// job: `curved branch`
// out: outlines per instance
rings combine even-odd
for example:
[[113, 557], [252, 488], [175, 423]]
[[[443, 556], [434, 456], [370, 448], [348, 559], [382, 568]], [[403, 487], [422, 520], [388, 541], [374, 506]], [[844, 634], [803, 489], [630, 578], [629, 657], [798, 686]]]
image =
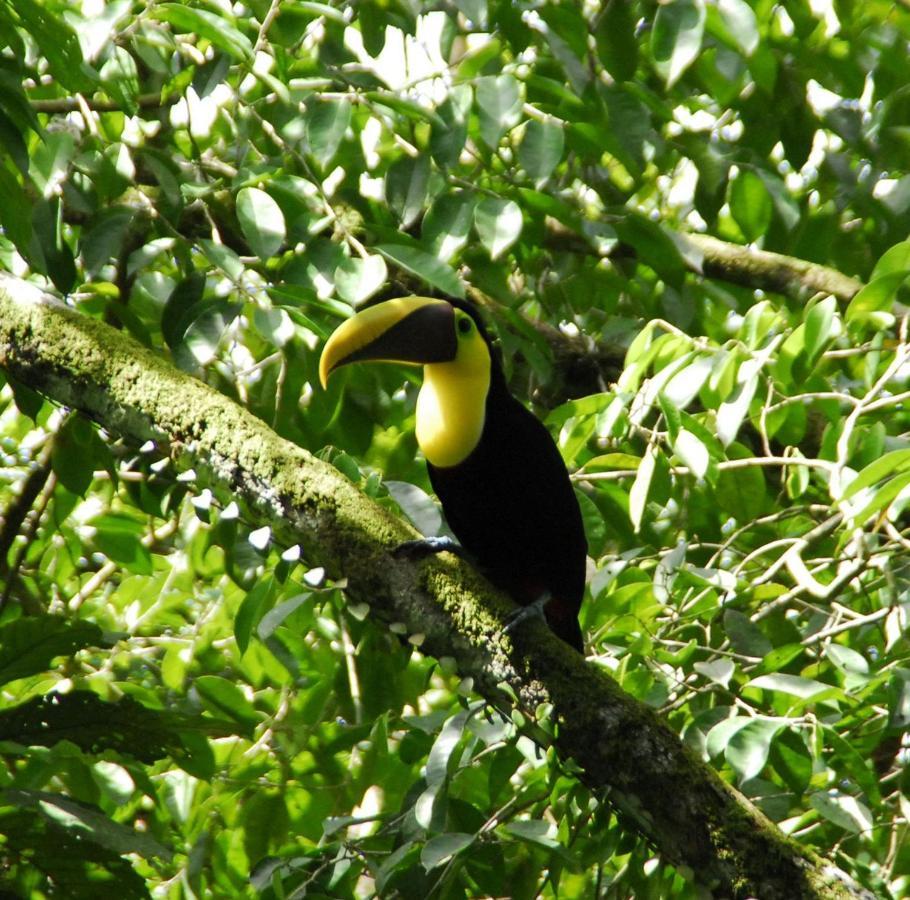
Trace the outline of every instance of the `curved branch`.
[[370, 605], [374, 617], [386, 623], [404, 623], [410, 633], [423, 635], [422, 649], [435, 656], [452, 656], [479, 693], [499, 707], [519, 706], [531, 719], [542, 707], [550, 711], [535, 729], [534, 740], [554, 745], [561, 758], [574, 760], [583, 781], [594, 790], [607, 792], [626, 823], [646, 833], [669, 862], [686, 866], [717, 896], [771, 899], [868, 897], [833, 866], [784, 836], [760, 811], [698, 760], [652, 709], [626, 695], [611, 678], [566, 647], [540, 622], [527, 623], [514, 638], [503, 636], [500, 625], [508, 604], [460, 560], [448, 557], [416, 564], [392, 558], [388, 550], [414, 532], [359, 492], [332, 467], [274, 434], [263, 422], [221, 394], [181, 372], [128, 337], [49, 298], [30, 285], [0, 273], [0, 367], [57, 402], [77, 408], [134, 444], [152, 440], [179, 462], [189, 463], [215, 488], [246, 504], [252, 515], [290, 542], [300, 542], [308, 559], [324, 565], [332, 578], [346, 577], [349, 599]]

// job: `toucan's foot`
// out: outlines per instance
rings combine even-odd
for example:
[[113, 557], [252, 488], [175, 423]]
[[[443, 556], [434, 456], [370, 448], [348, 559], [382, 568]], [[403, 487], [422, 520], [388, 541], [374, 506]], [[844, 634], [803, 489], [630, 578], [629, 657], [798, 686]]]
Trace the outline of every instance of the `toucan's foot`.
[[507, 634], [511, 633], [522, 623], [533, 618], [540, 618], [545, 619], [545, 608], [553, 596], [547, 591], [542, 594], [533, 602], [525, 606], [520, 607], [508, 616], [504, 627], [503, 632]]
[[391, 554], [394, 558], [417, 560], [443, 552], [449, 552], [464, 557], [465, 553], [464, 548], [450, 537], [429, 537], [405, 542], [392, 549]]

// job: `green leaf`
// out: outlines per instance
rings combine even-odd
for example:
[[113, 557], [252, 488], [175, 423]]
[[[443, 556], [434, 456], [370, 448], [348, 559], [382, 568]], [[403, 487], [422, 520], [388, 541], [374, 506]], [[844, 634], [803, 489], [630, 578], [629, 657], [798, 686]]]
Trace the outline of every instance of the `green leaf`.
[[765, 234], [770, 224], [773, 210], [772, 199], [762, 179], [752, 169], [741, 169], [730, 185], [729, 206], [733, 217], [747, 241], [754, 242]]
[[615, 227], [620, 239], [634, 248], [643, 262], [671, 281], [676, 282], [682, 277], [685, 271], [685, 264], [677, 246], [660, 225], [637, 212], [625, 211], [621, 220], [616, 222]]
[[724, 613], [723, 621], [725, 633], [736, 651], [744, 655], [761, 658], [770, 653], [773, 648], [771, 643], [758, 627], [751, 622], [747, 617], [737, 610], [727, 609]]
[[443, 524], [439, 506], [427, 493], [417, 486], [409, 483], [391, 480], [386, 480], [384, 483], [391, 496], [419, 532], [424, 535], [434, 536], [439, 534]]
[[812, 806], [826, 819], [843, 829], [852, 833], [870, 832], [873, 827], [873, 818], [867, 806], [852, 796], [836, 790], [832, 790], [825, 792], [818, 792], [811, 795], [809, 799]]
[[496, 76], [490, 75], [479, 78], [476, 85], [476, 105], [479, 117], [481, 138], [491, 149], [496, 149], [503, 134], [517, 124], [520, 119], [522, 102], [520, 85], [516, 78], [508, 73]]
[[701, 50], [706, 14], [704, 3], [700, 0], [672, 0], [658, 6], [651, 37], [651, 52], [655, 68], [670, 89], [697, 58]]
[[100, 211], [83, 231], [80, 243], [80, 249], [85, 269], [89, 275], [97, 275], [101, 268], [112, 259], [119, 257], [135, 215], [135, 209], [123, 206], [115, 206]]
[[637, 469], [636, 476], [629, 494], [629, 517], [634, 530], [638, 532], [641, 528], [649, 492], [655, 471], [658, 451], [652, 446], [648, 446]]
[[591, 76], [586, 65], [581, 61], [587, 57], [587, 37], [589, 26], [579, 10], [572, 4], [545, 4], [540, 7], [538, 17], [532, 17], [527, 21], [528, 27], [541, 34], [545, 39], [554, 59], [560, 64], [573, 91], [579, 95], [583, 94], [590, 81]]
[[488, 4], [487, 0], [455, 0], [455, 5], [465, 17], [469, 25], [476, 29], [482, 30], [486, 29], [488, 20]]
[[906, 273], [910, 272], [910, 240], [906, 240], [892, 246], [880, 257], [873, 270], [869, 279], [870, 283], [884, 276], [900, 272]]
[[609, 453], [596, 456], [586, 462], [584, 468], [586, 472], [592, 472], [608, 470], [618, 470], [633, 471], [637, 470], [641, 460], [632, 454], [624, 453]]
[[898, 290], [910, 275], [910, 269], [893, 271], [875, 278], [865, 285], [853, 298], [848, 305], [845, 315], [846, 322], [860, 320], [867, 317], [872, 313], [883, 311], [890, 311], [896, 298]]
[[786, 644], [774, 648], [770, 653], [765, 656], [761, 664], [756, 670], [760, 673], [772, 673], [784, 668], [800, 656], [806, 652], [806, 648], [799, 644]]
[[274, 603], [276, 586], [273, 578], [267, 577], [261, 579], [247, 593], [239, 608], [234, 621], [234, 635], [241, 655], [246, 653], [253, 631], [259, 624], [264, 615], [271, 609]]
[[71, 656], [81, 649], [92, 646], [99, 646], [104, 643], [102, 633], [98, 626], [88, 622], [71, 623], [59, 617], [44, 615], [20, 619], [0, 628], [0, 685], [46, 671], [50, 668], [52, 660], [61, 656]]
[[345, 257], [339, 264], [335, 272], [335, 286], [338, 294], [345, 300], [355, 306], [362, 304], [385, 285], [388, 275], [387, 265], [381, 255], [369, 255], [363, 258], [357, 257]]
[[824, 725], [824, 738], [826, 743], [830, 745], [834, 754], [829, 760], [829, 764], [847, 773], [866, 794], [869, 799], [877, 805], [881, 802], [881, 792], [878, 776], [874, 767], [874, 761], [861, 755], [853, 745], [838, 734], [835, 729]]
[[514, 201], [488, 196], [478, 202], [474, 210], [474, 223], [481, 241], [494, 261], [513, 245], [520, 235], [523, 225], [523, 217], [520, 209]]
[[425, 870], [429, 871], [446, 862], [453, 856], [470, 846], [475, 841], [475, 834], [452, 832], [431, 838], [424, 846], [420, 855], [420, 860]]
[[151, 7], [149, 14], [153, 18], [168, 22], [177, 33], [187, 33], [203, 38], [236, 59], [251, 60], [253, 55], [253, 46], [249, 39], [232, 24], [225, 16], [194, 7], [176, 3], [163, 3]]
[[519, 820], [508, 823], [506, 832], [524, 841], [535, 844], [552, 850], [562, 847], [556, 836], [556, 828], [551, 823], [541, 820]]
[[738, 384], [733, 394], [718, 407], [716, 417], [716, 428], [717, 436], [725, 447], [730, 445], [736, 436], [744, 419], [748, 414], [751, 403], [758, 386], [760, 366], [753, 360], [749, 360], [741, 365], [737, 374], [737, 380]]
[[616, 81], [625, 81], [634, 78], [638, 63], [638, 40], [635, 33], [636, 24], [631, 4], [623, 2], [610, 2], [601, 7], [602, 13], [597, 23], [594, 33], [598, 55], [605, 68]]
[[116, 46], [111, 50], [111, 55], [102, 67], [99, 74], [106, 91], [128, 114], [134, 114], [136, 110], [136, 99], [139, 93], [139, 84], [138, 69], [135, 61], [131, 54], [123, 47]]
[[411, 246], [399, 244], [383, 244], [374, 248], [388, 260], [423, 280], [428, 284], [451, 296], [464, 298], [464, 287], [454, 270], [430, 254]]
[[834, 664], [838, 668], [847, 673], [857, 675], [869, 675], [869, 663], [863, 655], [849, 647], [831, 642], [825, 646], [825, 654]]
[[14, 742], [27, 746], [52, 747], [63, 741], [75, 744], [85, 753], [97, 755], [110, 750], [150, 764], [174, 752], [181, 744], [176, 728], [178, 722], [185, 725], [189, 722], [146, 707], [127, 696], [108, 703], [91, 691], [77, 690], [66, 694], [54, 693], [39, 696], [17, 706], [0, 711], [0, 740]]
[[38, 199], [32, 210], [33, 240], [27, 257], [33, 268], [48, 275], [60, 292], [67, 293], [75, 286], [77, 274], [73, 254], [68, 242], [63, 220], [63, 204], [57, 195], [50, 199]]
[[754, 778], [761, 772], [767, 762], [772, 742], [779, 731], [787, 725], [787, 720], [761, 717], [756, 717], [733, 734], [725, 750], [725, 757], [727, 761], [736, 772], [741, 782]]
[[731, 660], [725, 659], [721, 659], [705, 662], [694, 662], [694, 669], [700, 674], [723, 687], [726, 688], [736, 669], [735, 665]]
[[295, 325], [287, 311], [279, 308], [268, 309], [257, 307], [253, 314], [253, 323], [257, 331], [265, 338], [276, 346], [284, 347], [292, 340], [296, 333]]
[[194, 679], [193, 685], [205, 706], [223, 718], [237, 722], [251, 731], [260, 723], [262, 717], [257, 713], [240, 688], [235, 682], [216, 675], [202, 675]]
[[55, 132], [48, 135], [33, 154], [30, 169], [31, 176], [37, 187], [46, 199], [58, 194], [62, 183], [66, 180], [71, 162], [75, 152], [75, 141], [69, 132]]
[[810, 783], [813, 767], [813, 760], [803, 739], [798, 732], [788, 728], [780, 733], [772, 743], [770, 753], [770, 764], [791, 791], [797, 795], [802, 795]]
[[387, 173], [385, 183], [385, 195], [390, 208], [396, 213], [403, 229], [409, 228], [423, 211], [427, 197], [430, 166], [428, 155], [421, 155], [415, 158], [406, 155], [393, 163]]
[[261, 617], [256, 630], [257, 635], [261, 641], [266, 642], [285, 621], [311, 598], [312, 594], [306, 591], [276, 605]]
[[871, 498], [859, 511], [852, 515], [852, 519], [859, 525], [863, 524], [871, 517], [877, 515], [887, 509], [897, 497], [910, 483], [910, 472], [904, 471], [876, 489]]
[[127, 531], [120, 529], [111, 520], [116, 518], [109, 515], [93, 522], [97, 530], [93, 538], [93, 542], [97, 549], [111, 560], [122, 565], [127, 569], [141, 575], [151, 575], [154, 569], [150, 552], [141, 542], [140, 534], [136, 531]]
[[286, 230], [284, 216], [277, 202], [265, 191], [251, 186], [238, 191], [236, 202], [237, 215], [244, 235], [254, 254], [264, 260], [276, 254], [286, 239]]
[[695, 477], [701, 479], [705, 477], [711, 459], [707, 447], [696, 435], [685, 429], [681, 429], [673, 443], [673, 451], [691, 471]]
[[562, 158], [565, 140], [563, 126], [551, 120], [541, 121], [532, 118], [525, 126], [518, 152], [518, 159], [528, 176], [539, 184], [549, 177]]
[[449, 167], [457, 165], [466, 144], [468, 129], [468, 116], [472, 105], [473, 95], [470, 85], [456, 84], [451, 89], [447, 97], [437, 109], [437, 113], [440, 120], [439, 124], [433, 124], [430, 142], [430, 150], [434, 160], [440, 167]]
[[[720, 472], [714, 488], [714, 495], [721, 509], [742, 523], [754, 520], [763, 512], [767, 501], [767, 494], [765, 476], [760, 466], [751, 466], [747, 468], [735, 469], [725, 469]], [[740, 445], [734, 442], [728, 449], [728, 455], [731, 459], [742, 458], [751, 455]]]
[[208, 260], [215, 266], [221, 270], [233, 281], [240, 281], [245, 271], [243, 263], [236, 253], [225, 245], [209, 239], [200, 239], [199, 245]]
[[341, 100], [325, 100], [316, 102], [309, 106], [305, 114], [306, 149], [316, 160], [322, 168], [326, 168], [336, 154], [351, 120], [351, 104]]
[[677, 372], [667, 383], [662, 390], [662, 394], [670, 404], [681, 410], [686, 409], [695, 398], [711, 373], [715, 363], [715, 355], [701, 355], [695, 357], [691, 362]]
[[38, 3], [33, 0], [16, 0], [14, 7], [16, 13], [25, 29], [37, 43], [55, 78], [65, 88], [72, 92], [91, 93], [97, 75], [85, 64], [77, 34], [68, 23], [59, 17], [44, 3]]
[[64, 830], [77, 833], [81, 839], [121, 854], [134, 853], [146, 858], [158, 857], [167, 860], [172, 857], [172, 851], [149, 835], [115, 822], [97, 807], [57, 793], [15, 788], [4, 791], [4, 803], [34, 810]]
[[437, 257], [446, 262], [450, 261], [455, 254], [465, 246], [474, 220], [474, 197], [467, 192], [460, 191], [441, 195], [434, 201], [423, 220], [421, 231], [422, 238], [432, 246]]
[[840, 499], [845, 500], [853, 496], [861, 490], [875, 484], [888, 476], [896, 475], [910, 469], [910, 449], [903, 449], [890, 451], [863, 468], [849, 484], [842, 493]]
[[[716, 0], [716, 7], [709, 9], [708, 23], [711, 31], [740, 50], [746, 57], [750, 57], [758, 47], [760, 38], [756, 14], [745, 0]], [[714, 9], [716, 9], [718, 21], [712, 28], [712, 22]]]
[[816, 680], [789, 674], [777, 672], [756, 677], [750, 681], [743, 687], [750, 688], [756, 688], [784, 693], [806, 699], [810, 698], [833, 689], [833, 686]]
[[602, 550], [607, 537], [607, 530], [603, 514], [594, 501], [581, 491], [576, 491], [576, 495], [582, 515], [585, 533], [588, 541], [589, 552], [592, 556]]
[[199, 304], [193, 311], [195, 315], [188, 325], [182, 340], [197, 365], [207, 365], [217, 357], [219, 346], [227, 330], [242, 311], [242, 304], [213, 299]]
[[733, 716], [719, 721], [711, 727], [707, 735], [705, 747], [709, 757], [714, 757], [724, 751], [735, 733], [754, 720], [750, 717], [742, 716]]
[[440, 785], [447, 780], [449, 761], [464, 733], [467, 722], [473, 714], [471, 710], [463, 710], [448, 719], [434, 742], [427, 759], [425, 776], [427, 784], [431, 787]]
[[31, 224], [32, 214], [32, 205], [17, 176], [0, 160], [0, 220], [4, 233], [15, 245], [22, 256], [27, 257], [32, 240], [33, 232]]
[[51, 462], [53, 471], [63, 486], [73, 494], [84, 495], [92, 482], [96, 462], [91, 432], [92, 427], [85, 419], [78, 415], [72, 415], [65, 420], [55, 437], [51, 452]]

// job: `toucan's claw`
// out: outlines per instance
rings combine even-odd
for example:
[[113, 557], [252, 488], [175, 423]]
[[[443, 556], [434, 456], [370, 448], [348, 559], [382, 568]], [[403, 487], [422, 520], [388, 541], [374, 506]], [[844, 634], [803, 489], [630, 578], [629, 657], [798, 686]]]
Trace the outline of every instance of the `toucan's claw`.
[[419, 560], [443, 552], [449, 552], [465, 558], [466, 554], [464, 548], [450, 537], [433, 536], [404, 542], [392, 549], [391, 554], [394, 558], [414, 560]]
[[538, 618], [545, 619], [545, 608], [552, 598], [550, 591], [545, 591], [533, 602], [514, 611], [507, 617], [505, 625], [503, 629], [503, 633], [508, 634], [512, 633], [521, 623], [533, 618]]

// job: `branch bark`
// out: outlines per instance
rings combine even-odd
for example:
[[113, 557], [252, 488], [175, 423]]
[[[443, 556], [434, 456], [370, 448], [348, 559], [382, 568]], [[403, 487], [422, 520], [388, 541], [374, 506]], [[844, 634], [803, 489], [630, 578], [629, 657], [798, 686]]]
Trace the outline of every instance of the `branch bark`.
[[370, 604], [374, 617], [386, 623], [404, 623], [411, 634], [424, 634], [422, 649], [435, 656], [452, 656], [479, 693], [500, 708], [520, 707], [531, 719], [541, 707], [549, 710], [532, 735], [541, 744], [552, 742], [561, 757], [576, 762], [582, 780], [595, 791], [605, 792], [629, 825], [646, 833], [668, 861], [691, 869], [698, 881], [720, 897], [759, 897], [767, 899], [870, 897], [835, 867], [783, 835], [763, 814], [692, 754], [652, 709], [627, 696], [605, 673], [565, 647], [542, 623], [529, 623], [513, 637], [502, 636], [501, 623], [509, 604], [463, 562], [449, 556], [416, 564], [390, 557], [389, 548], [414, 535], [410, 528], [361, 494], [332, 467], [274, 434], [260, 419], [107, 325], [73, 311], [22, 281], [0, 274], [0, 368], [58, 403], [79, 409], [109, 430], [138, 445], [152, 439], [181, 465], [191, 464], [207, 485], [245, 504], [252, 516], [270, 525], [280, 539], [301, 544], [308, 559], [325, 567], [331, 578], [346, 578], [349, 599]]
[[791, 295], [822, 293], [831, 294], [847, 303], [863, 286], [862, 282], [829, 267], [794, 257], [726, 242], [708, 235], [692, 233], [678, 233], [675, 238], [694, 247], [703, 257], [702, 271], [705, 275], [764, 290]]
[[[684, 263], [693, 273], [723, 280], [751, 288], [798, 297], [803, 297], [820, 292], [832, 294], [842, 302], [849, 302], [863, 286], [862, 282], [827, 266], [791, 256], [724, 241], [709, 235], [665, 229], [680, 249], [692, 251], [683, 255]], [[551, 219], [548, 223], [550, 240], [558, 243], [560, 247], [589, 255], [614, 257], [635, 254], [635, 249], [623, 243], [605, 253], [600, 253], [578, 233]]]

